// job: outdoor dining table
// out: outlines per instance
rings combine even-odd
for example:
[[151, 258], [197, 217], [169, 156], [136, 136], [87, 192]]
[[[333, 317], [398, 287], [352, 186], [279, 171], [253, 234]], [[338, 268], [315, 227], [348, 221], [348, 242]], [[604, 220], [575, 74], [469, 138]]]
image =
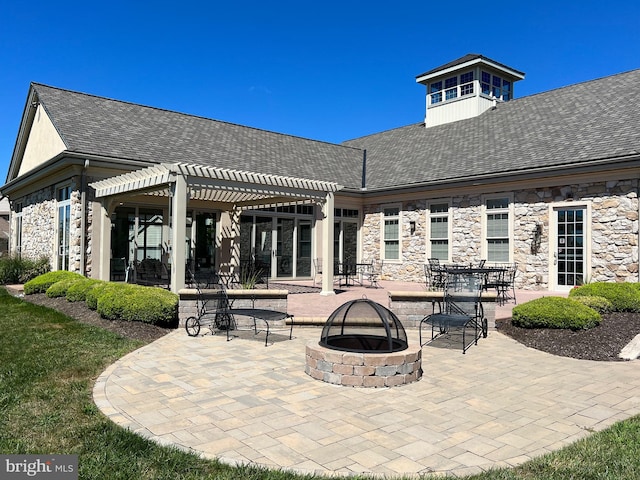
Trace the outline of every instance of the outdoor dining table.
[[357, 283], [361, 285], [363, 284], [363, 275], [369, 272], [373, 267], [372, 263], [345, 263], [338, 263], [335, 275], [339, 277], [339, 286], [351, 286]]
[[507, 270], [507, 268], [503, 266], [487, 266], [477, 267], [466, 265], [442, 265], [440, 270], [447, 275], [456, 274], [475, 274], [482, 277], [483, 289], [486, 290], [489, 284], [488, 280], [490, 274], [496, 274], [503, 275]]

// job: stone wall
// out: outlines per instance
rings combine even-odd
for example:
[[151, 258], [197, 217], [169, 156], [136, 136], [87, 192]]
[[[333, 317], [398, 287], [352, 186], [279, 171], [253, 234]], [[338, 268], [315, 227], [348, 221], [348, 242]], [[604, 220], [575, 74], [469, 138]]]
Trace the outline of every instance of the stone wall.
[[[57, 213], [58, 203], [56, 199], [56, 186], [50, 186], [29, 194], [22, 199], [22, 240], [21, 253], [23, 257], [36, 259], [44, 257], [48, 258], [52, 269], [57, 269], [58, 261], [58, 237], [59, 231], [57, 221]], [[80, 273], [87, 273], [81, 271], [83, 253], [82, 248], [82, 209], [81, 194], [76, 188], [76, 184], [72, 182], [71, 186], [69, 236], [69, 263], [68, 270]]]
[[[409, 328], [419, 328], [421, 320], [429, 314], [438, 312], [441, 306], [443, 299], [443, 291], [389, 291], [389, 308], [398, 318], [404, 327]], [[497, 297], [495, 293], [482, 292], [482, 304], [484, 316], [487, 320], [487, 326], [491, 329], [495, 328], [495, 317]]]
[[[633, 179], [588, 183], [550, 188], [541, 188], [511, 192], [494, 192], [513, 196], [512, 220], [513, 230], [512, 244], [514, 261], [518, 263], [518, 272], [515, 280], [517, 288], [543, 290], [549, 288], [549, 263], [553, 256], [549, 249], [551, 220], [549, 216], [555, 204], [591, 206], [591, 223], [587, 225], [591, 234], [591, 271], [586, 274], [585, 281], [639, 281], [638, 268], [638, 196], [639, 180]], [[427, 259], [427, 200], [402, 202], [401, 227], [402, 256], [400, 262], [385, 262], [381, 278], [415, 282], [425, 282], [423, 266]], [[459, 195], [450, 198], [451, 246], [451, 257], [454, 262], [464, 263], [477, 262], [482, 256], [483, 195]], [[362, 230], [362, 259], [379, 258], [381, 253], [382, 210], [388, 203], [365, 206]], [[542, 225], [542, 235], [538, 249], [532, 244], [537, 223]], [[415, 232], [411, 234], [411, 222], [415, 222]]]
[[22, 236], [21, 255], [27, 258], [36, 259], [44, 257], [48, 258], [51, 266], [55, 266], [57, 261], [54, 233], [56, 229], [55, 221], [56, 215], [55, 189], [51, 186], [28, 195], [22, 200]]
[[[233, 308], [257, 308], [273, 310], [283, 312], [287, 312], [288, 302], [288, 291], [284, 290], [227, 290], [227, 294], [230, 301], [233, 301]], [[192, 316], [198, 316], [198, 291], [195, 289], [183, 289], [179, 291], [179, 305], [178, 314], [180, 327], [184, 326], [186, 319]], [[204, 300], [209, 302], [209, 308], [213, 310], [220, 295], [219, 290], [212, 289], [210, 290], [202, 290], [202, 295]]]

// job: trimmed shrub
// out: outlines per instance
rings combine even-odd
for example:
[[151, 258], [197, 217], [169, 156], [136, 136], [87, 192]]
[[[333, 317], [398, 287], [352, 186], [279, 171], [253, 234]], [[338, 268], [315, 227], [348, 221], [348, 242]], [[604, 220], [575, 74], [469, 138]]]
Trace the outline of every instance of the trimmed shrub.
[[85, 300], [87, 307], [93, 310], [97, 310], [98, 301], [99, 297], [109, 290], [114, 289], [121, 289], [127, 286], [126, 284], [107, 282], [100, 282], [92, 286], [86, 291], [85, 296]]
[[81, 279], [85, 277], [77, 273], [61, 270], [58, 271], [48, 272], [33, 279], [24, 284], [24, 292], [26, 295], [46, 292], [49, 287], [55, 283], [62, 280], [77, 279]]
[[516, 326], [526, 328], [553, 328], [577, 330], [592, 328], [599, 325], [601, 318], [599, 313], [591, 308], [575, 300], [561, 297], [543, 297], [514, 307], [512, 313], [512, 323]]
[[67, 289], [66, 293], [66, 297], [67, 301], [71, 302], [86, 301], [86, 296], [88, 291], [97, 285], [105, 282], [95, 279], [84, 278], [84, 279], [75, 282]]
[[607, 313], [613, 311], [613, 305], [609, 300], [604, 297], [598, 296], [574, 295], [572, 299], [581, 303], [593, 309], [601, 314]]
[[62, 297], [66, 296], [66, 293], [71, 286], [77, 282], [85, 278], [83, 276], [82, 279], [78, 279], [72, 278], [68, 279], [64, 279], [54, 283], [46, 290], [45, 295], [50, 298]]
[[619, 311], [640, 312], [640, 285], [636, 284], [626, 283], [596, 282], [572, 289], [569, 294], [570, 299], [576, 296], [598, 296], [603, 297], [611, 302], [614, 311]]
[[4, 285], [9, 284], [24, 283], [50, 270], [49, 262], [47, 258], [42, 258], [37, 260], [27, 259], [15, 256], [0, 258], [0, 284]]
[[153, 287], [146, 287], [135, 285], [117, 284], [119, 288], [106, 288], [97, 298], [97, 310], [103, 318], [130, 321], [139, 321], [159, 325], [172, 325], [177, 317], [177, 309], [179, 300], [178, 296], [164, 289]]

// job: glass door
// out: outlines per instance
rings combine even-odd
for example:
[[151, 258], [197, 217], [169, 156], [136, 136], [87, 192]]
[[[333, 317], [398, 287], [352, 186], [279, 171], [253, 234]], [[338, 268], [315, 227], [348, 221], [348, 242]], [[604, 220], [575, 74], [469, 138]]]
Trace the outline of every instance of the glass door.
[[295, 223], [293, 218], [276, 218], [277, 227], [276, 270], [276, 277], [289, 277], [293, 276], [294, 240], [294, 225]]
[[311, 265], [312, 243], [312, 230], [310, 221], [301, 220], [298, 222], [297, 237], [296, 270], [296, 276], [311, 276]]
[[255, 221], [254, 260], [255, 269], [261, 271], [262, 276], [272, 277], [272, 256], [273, 246], [272, 242], [273, 236], [273, 219], [270, 217], [255, 217]]
[[561, 208], [554, 210], [554, 214], [556, 225], [556, 242], [554, 256], [554, 262], [557, 288], [562, 290], [583, 284], [585, 280], [585, 208]]
[[240, 234], [240, 263], [242, 269], [252, 268], [261, 271], [261, 276], [271, 278], [286, 278], [311, 277], [312, 253], [312, 221], [292, 216], [275, 216], [271, 217], [263, 216], [243, 215], [241, 219]]
[[214, 213], [201, 213], [196, 215], [195, 220], [196, 226], [195, 237], [195, 248], [196, 270], [207, 269], [212, 270], [215, 266], [215, 251], [216, 229], [216, 218]]

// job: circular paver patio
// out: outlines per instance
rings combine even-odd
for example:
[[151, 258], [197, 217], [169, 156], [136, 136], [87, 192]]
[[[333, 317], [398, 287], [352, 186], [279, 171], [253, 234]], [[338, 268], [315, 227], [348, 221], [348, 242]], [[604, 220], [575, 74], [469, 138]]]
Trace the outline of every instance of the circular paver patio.
[[[341, 387], [318, 381], [305, 374], [305, 343], [320, 336], [319, 328], [294, 328], [294, 340], [280, 339], [266, 348], [263, 339], [238, 338], [227, 343], [224, 335], [189, 337], [181, 329], [120, 359], [100, 376], [94, 388], [94, 399], [99, 408], [116, 423], [162, 444], [170, 444], [233, 464], [249, 462], [308, 473], [411, 475], [432, 472], [467, 474], [499, 466], [512, 466], [561, 447], [624, 418], [640, 413], [640, 369], [635, 362], [596, 362], [563, 358], [532, 350], [495, 331], [467, 351], [429, 347], [423, 348], [423, 378], [415, 383], [399, 387], [377, 389]], [[417, 344], [417, 331], [407, 330], [410, 344]]]

